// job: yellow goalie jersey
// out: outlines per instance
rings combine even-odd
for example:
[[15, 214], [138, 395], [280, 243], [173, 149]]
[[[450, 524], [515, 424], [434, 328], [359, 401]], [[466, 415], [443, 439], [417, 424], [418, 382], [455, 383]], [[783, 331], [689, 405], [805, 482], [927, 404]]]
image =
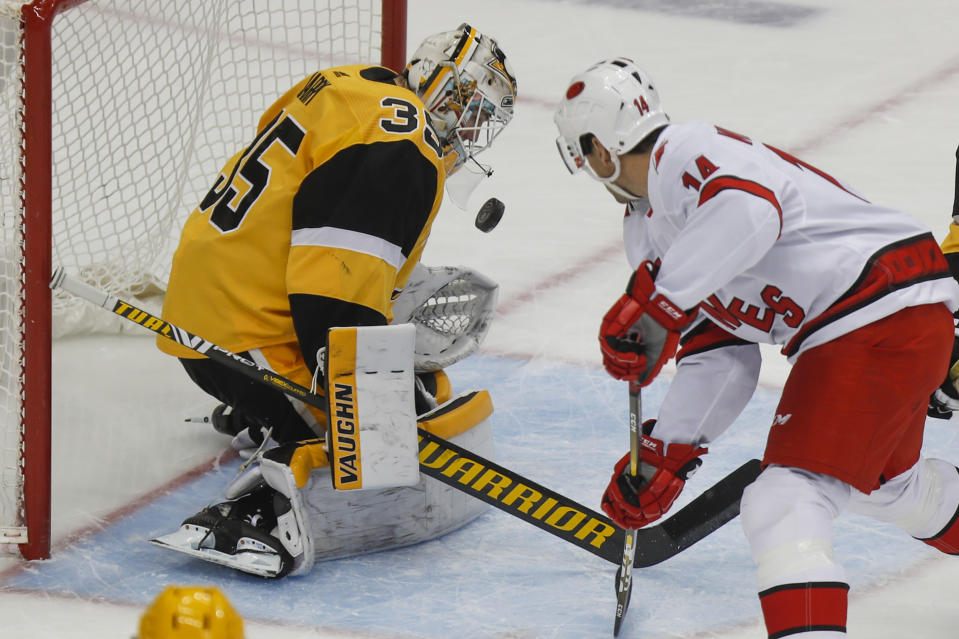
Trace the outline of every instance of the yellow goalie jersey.
[[[162, 317], [233, 352], [288, 344], [273, 351], [295, 353], [297, 344], [310, 371], [316, 367], [316, 350], [325, 344], [329, 326], [384, 325], [391, 319], [391, 299], [402, 289], [422, 253], [442, 197], [445, 171], [437, 138], [427, 120], [424, 105], [414, 93], [393, 83], [394, 73], [381, 67], [347, 66], [318, 71], [293, 87], [262, 115], [254, 141], [227, 162], [210, 191], [186, 221], [174, 259]], [[189, 358], [201, 357], [195, 352], [159, 337], [157, 346], [168, 354]]]
[[[941, 249], [948, 259], [951, 256], [955, 257], [959, 256], [959, 225], [954, 221], [950, 223], [948, 234], [941, 244]], [[956, 268], [952, 269], [954, 276], [956, 276]], [[950, 260], [950, 266], [953, 267], [953, 260]]]

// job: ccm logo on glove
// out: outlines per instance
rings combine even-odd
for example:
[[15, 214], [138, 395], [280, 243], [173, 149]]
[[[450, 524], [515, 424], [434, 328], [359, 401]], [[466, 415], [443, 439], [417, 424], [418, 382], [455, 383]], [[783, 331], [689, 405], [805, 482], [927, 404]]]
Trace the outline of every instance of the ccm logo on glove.
[[694, 314], [685, 312], [662, 294], [655, 295], [654, 279], [658, 271], [658, 265], [647, 261], [642, 263], [630, 279], [626, 292], [607, 312], [601, 325], [599, 339], [604, 366], [609, 374], [615, 378], [638, 383], [640, 387], [648, 385], [658, 374], [662, 367], [675, 353], [678, 347], [679, 331], [692, 321]]
[[686, 313], [679, 309], [666, 298], [660, 295], [655, 298], [655, 305], [662, 313], [685, 326], [687, 318]]

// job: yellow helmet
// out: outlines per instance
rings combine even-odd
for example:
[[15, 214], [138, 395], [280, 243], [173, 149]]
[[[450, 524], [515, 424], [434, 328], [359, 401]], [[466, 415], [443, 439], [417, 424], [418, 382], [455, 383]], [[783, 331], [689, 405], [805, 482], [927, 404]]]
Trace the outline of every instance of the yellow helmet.
[[138, 639], [243, 639], [243, 621], [226, 598], [218, 589], [211, 587], [187, 587], [169, 586], [162, 591], [143, 615], [140, 622]]

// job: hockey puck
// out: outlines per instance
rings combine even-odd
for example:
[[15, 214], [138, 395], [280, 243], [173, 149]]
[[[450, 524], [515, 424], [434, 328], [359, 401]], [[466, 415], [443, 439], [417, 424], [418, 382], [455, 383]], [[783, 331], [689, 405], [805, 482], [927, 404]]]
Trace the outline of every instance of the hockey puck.
[[497, 198], [494, 197], [487, 200], [481, 207], [476, 215], [475, 224], [476, 228], [486, 233], [494, 229], [500, 221], [503, 216], [505, 209], [505, 205]]

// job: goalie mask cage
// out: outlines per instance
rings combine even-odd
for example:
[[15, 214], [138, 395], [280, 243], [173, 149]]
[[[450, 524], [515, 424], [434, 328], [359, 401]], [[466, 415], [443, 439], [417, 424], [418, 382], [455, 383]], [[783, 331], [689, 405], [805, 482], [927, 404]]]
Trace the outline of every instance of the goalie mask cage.
[[0, 0], [0, 92], [4, 104], [0, 151], [0, 332], [0, 544], [17, 544], [25, 559], [46, 558], [50, 549], [51, 339], [62, 335], [113, 329], [97, 324], [110, 315], [49, 288], [52, 260], [105, 291], [139, 299], [163, 287], [181, 223], [208, 189], [222, 163], [249, 140], [261, 112], [292, 85], [318, 68], [351, 63], [379, 63], [400, 71], [405, 64], [406, 0], [35, 0], [31, 2]]

